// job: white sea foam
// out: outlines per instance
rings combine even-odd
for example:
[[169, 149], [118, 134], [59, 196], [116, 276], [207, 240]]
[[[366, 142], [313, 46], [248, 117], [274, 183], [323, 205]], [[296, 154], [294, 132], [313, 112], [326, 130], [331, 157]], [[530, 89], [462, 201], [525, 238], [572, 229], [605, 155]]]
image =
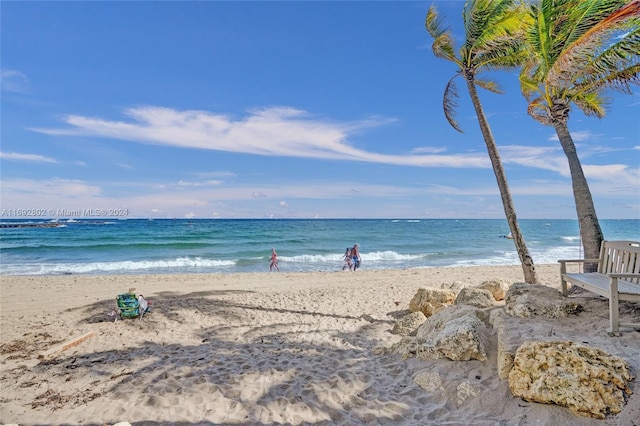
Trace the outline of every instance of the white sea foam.
[[181, 257], [171, 260], [133, 261], [107, 262], [50, 264], [31, 265], [27, 268], [23, 265], [3, 265], [2, 272], [9, 274], [19, 273], [21, 275], [40, 275], [81, 274], [101, 273], [105, 272], [110, 273], [121, 273], [142, 272], [152, 270], [168, 270], [170, 271], [178, 269], [184, 270], [188, 268], [218, 268], [231, 267], [235, 265], [235, 261], [203, 259], [198, 257], [193, 258], [185, 257]]
[[[529, 249], [530, 254], [535, 264], [556, 264], [561, 259], [577, 259], [585, 257], [579, 247], [576, 246], [566, 247], [557, 247], [547, 248], [543, 251], [537, 251]], [[519, 256], [516, 251], [505, 251], [503, 252], [496, 252], [493, 256], [489, 256], [484, 258], [472, 259], [466, 259], [455, 262], [456, 266], [481, 266], [504, 265], [515, 265], [520, 264]]]
[[[429, 256], [429, 254], [400, 254], [394, 251], [375, 251], [377, 252], [360, 253], [360, 256], [363, 261], [402, 261], [420, 259]], [[343, 254], [328, 254], [318, 255], [304, 254], [306, 255], [288, 256], [279, 256], [280, 261], [291, 262], [309, 262], [320, 263], [341, 261], [343, 258]]]

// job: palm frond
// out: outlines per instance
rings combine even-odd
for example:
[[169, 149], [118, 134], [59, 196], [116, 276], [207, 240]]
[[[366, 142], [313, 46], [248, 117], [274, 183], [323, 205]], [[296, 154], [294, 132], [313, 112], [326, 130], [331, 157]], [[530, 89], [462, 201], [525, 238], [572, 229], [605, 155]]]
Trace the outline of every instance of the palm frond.
[[473, 51], [475, 46], [484, 44], [481, 39], [487, 39], [487, 32], [494, 32], [499, 25], [499, 23], [505, 16], [509, 17], [509, 11], [513, 8], [514, 0], [468, 0], [463, 9], [463, 20], [465, 27], [465, 48], [469, 51]]
[[457, 112], [458, 102], [459, 97], [456, 85], [455, 86], [454, 80], [460, 73], [459, 71], [455, 76], [450, 79], [445, 88], [443, 99], [443, 109], [447, 120], [452, 127], [460, 133], [464, 133], [460, 127], [455, 117]]
[[475, 57], [474, 62], [475, 69], [496, 70], [507, 70], [516, 68], [522, 65], [526, 61], [528, 57], [526, 52], [523, 48], [523, 43], [519, 40], [506, 40], [505, 38], [504, 42], [495, 44], [485, 51]]
[[572, 102], [579, 108], [583, 111], [586, 116], [593, 116], [599, 118], [603, 118], [606, 114], [606, 102], [597, 92], [591, 92], [593, 93], [588, 93], [572, 98]]
[[527, 112], [531, 116], [537, 121], [545, 125], [551, 125], [551, 119], [548, 106], [545, 100], [541, 97], [538, 97], [531, 100], [528, 105]]
[[630, 94], [630, 86], [638, 83], [638, 65], [640, 61], [640, 21], [634, 28], [619, 35], [613, 35], [616, 41], [598, 55], [594, 57], [576, 79], [577, 91], [587, 91], [608, 88]]
[[456, 57], [453, 38], [449, 29], [445, 26], [438, 16], [437, 9], [433, 5], [429, 8], [425, 22], [425, 26], [427, 31], [434, 40], [432, 46], [432, 50], [435, 56], [444, 59], [459, 63]]
[[603, 76], [600, 79], [591, 81], [586, 81], [580, 84], [576, 85], [574, 93], [579, 94], [584, 93], [597, 92], [608, 89], [627, 94], [633, 94], [631, 87], [640, 85], [640, 64], [635, 63], [626, 68], [618, 69]]
[[465, 44], [461, 50], [461, 58], [468, 68], [481, 69], [486, 66], [492, 70], [508, 69], [516, 67], [525, 58], [520, 54], [523, 50], [525, 29], [531, 19], [524, 4], [519, 4], [514, 0], [491, 1], [487, 0], [475, 0], [467, 3], [464, 16], [465, 20], [465, 29], [467, 36]]
[[[529, 113], [537, 120], [544, 123], [552, 116], [558, 119], [554, 105], [573, 103], [588, 116], [604, 117], [606, 104], [600, 96], [605, 88], [631, 93], [631, 85], [639, 84], [640, 40], [640, 0], [602, 0], [586, 2], [582, 0], [541, 0], [531, 6], [530, 11], [534, 24], [530, 26], [526, 39], [529, 56], [522, 66], [520, 80], [522, 92], [530, 102]], [[543, 105], [549, 108], [546, 120]]]
[[[581, 34], [574, 30], [576, 37], [563, 51], [551, 67], [547, 76], [547, 82], [551, 85], [568, 87], [583, 76], [590, 69], [595, 71], [593, 58], [613, 44], [618, 44], [617, 48], [611, 49], [606, 57], [598, 64], [605, 65], [621, 53], [629, 53], [624, 50], [638, 50], [638, 44], [633, 35], [633, 25], [637, 26], [640, 15], [640, 0], [635, 0], [608, 15], [601, 14], [609, 12], [609, 8], [595, 11], [601, 15], [585, 17], [583, 20], [593, 24]], [[612, 38], [619, 35], [621, 31], [631, 28], [631, 32], [627, 34], [628, 39], [626, 43], [622, 40], [612, 43]], [[610, 71], [616, 68], [606, 67], [604, 73], [608, 69]], [[594, 6], [589, 11], [593, 12]], [[593, 23], [598, 17], [600, 19]], [[575, 26], [580, 26], [581, 22]]]
[[522, 72], [519, 77], [520, 84], [521, 88], [521, 91], [527, 100], [531, 101], [534, 95], [540, 91], [537, 82], [537, 80], [529, 78], [528, 77], [526, 72]]
[[498, 84], [494, 81], [487, 80], [475, 78], [474, 82], [477, 86], [496, 94], [503, 94], [504, 92], [499, 88]]
[[582, 1], [572, 2], [572, 0], [564, 0], [568, 2], [560, 12], [567, 16], [568, 20], [571, 24], [568, 32], [561, 34], [566, 37], [561, 38], [564, 42], [562, 51], [565, 52], [575, 45], [582, 43], [582, 40], [598, 25], [602, 23], [604, 18], [610, 16], [620, 9], [624, 7], [628, 0], [612, 0]]

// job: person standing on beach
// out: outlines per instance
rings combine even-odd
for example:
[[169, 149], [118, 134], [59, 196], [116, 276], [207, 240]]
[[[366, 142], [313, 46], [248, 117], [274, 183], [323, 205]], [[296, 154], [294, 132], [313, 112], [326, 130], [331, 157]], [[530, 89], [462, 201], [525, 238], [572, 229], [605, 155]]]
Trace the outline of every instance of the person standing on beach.
[[360, 266], [361, 264], [361, 259], [359, 249], [359, 244], [356, 243], [351, 250], [351, 254], [353, 271], [357, 270]]
[[279, 273], [278, 260], [278, 256], [276, 251], [275, 248], [272, 248], [270, 263], [270, 271], [274, 270], [272, 269], [275, 268]]
[[343, 254], [344, 264], [342, 270], [344, 271], [348, 266], [349, 270], [352, 270], [351, 255], [351, 249], [348, 247], [347, 247], [344, 256]]

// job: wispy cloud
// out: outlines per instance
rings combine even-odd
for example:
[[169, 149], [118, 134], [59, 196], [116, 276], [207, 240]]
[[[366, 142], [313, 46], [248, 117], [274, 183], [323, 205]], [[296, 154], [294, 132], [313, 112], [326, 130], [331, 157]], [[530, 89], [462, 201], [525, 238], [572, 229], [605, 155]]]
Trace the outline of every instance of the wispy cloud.
[[414, 149], [410, 152], [413, 154], [437, 154], [443, 152], [444, 152], [448, 149], [445, 147], [419, 147]]
[[4, 69], [0, 71], [0, 86], [2, 89], [2, 91], [11, 92], [24, 93], [28, 90], [29, 84], [29, 80], [27, 76], [20, 71]]
[[163, 145], [191, 149], [214, 150], [258, 155], [360, 161], [366, 162], [424, 167], [491, 167], [487, 158], [483, 153], [443, 155], [391, 155], [369, 152], [353, 147], [348, 138], [369, 129], [387, 124], [395, 120], [389, 118], [375, 117], [353, 122], [341, 122], [319, 119], [302, 110], [286, 107], [273, 107], [249, 111], [245, 117], [234, 119], [227, 115], [195, 110], [179, 111], [168, 108], [147, 106], [125, 110], [128, 121], [113, 121], [100, 118], [72, 115], [63, 118], [70, 128], [33, 128], [32, 130], [51, 135], [95, 136], [147, 144]]
[[49, 200], [56, 200], [60, 198], [65, 200], [82, 198], [83, 201], [90, 201], [91, 197], [97, 197], [103, 195], [100, 187], [86, 183], [80, 180], [54, 178], [45, 180], [17, 179], [5, 179], [2, 183], [3, 196], [13, 194], [20, 194], [25, 196], [32, 200], [38, 200], [38, 202]]
[[[591, 139], [595, 136], [595, 135], [588, 131], [578, 131], [576, 132], [570, 132], [572, 138], [574, 142], [579, 142]], [[547, 139], [550, 141], [559, 141], [558, 135], [554, 134]]]
[[[268, 185], [186, 185], [177, 190], [179, 183], [173, 182], [157, 185], [130, 182], [127, 187], [118, 182], [102, 182], [98, 185], [80, 180], [56, 179], [3, 179], [2, 205], [8, 208], [78, 209], [93, 208], [115, 208], [126, 207], [130, 217], [201, 217], [217, 216], [221, 211], [223, 217], [266, 217], [287, 210], [287, 214], [310, 217], [318, 211], [319, 206], [330, 206], [321, 214], [332, 217], [348, 215], [349, 211], [338, 208], [342, 203], [327, 203], [326, 200], [353, 200], [365, 204], [370, 200], [385, 199], [386, 205], [403, 205], [407, 199], [422, 200], [433, 208], [447, 209], [449, 215], [453, 212], [452, 208], [459, 203], [467, 215], [474, 212], [468, 209], [469, 201], [481, 203], [484, 214], [492, 206], [500, 206], [495, 202], [499, 190], [492, 184], [466, 182], [459, 186], [451, 185], [429, 184], [411, 187], [345, 181], [340, 185], [328, 185], [322, 182], [302, 182]], [[511, 191], [515, 196], [528, 195], [544, 197], [572, 197], [571, 185], [564, 180], [523, 180], [512, 182]], [[590, 185], [593, 195], [599, 197], [614, 197], [611, 182], [597, 181]], [[626, 185], [624, 199], [640, 196], [638, 185]], [[354, 187], [361, 188], [356, 194], [350, 190]], [[427, 200], [437, 200], [437, 207]], [[291, 206], [296, 206], [296, 212], [290, 211]]]
[[518, 164], [523, 166], [553, 171], [558, 173], [563, 176], [570, 176], [570, 172], [568, 167], [566, 158], [561, 152], [560, 147], [535, 147], [515, 145], [501, 146], [499, 148], [502, 159], [504, 163]]
[[610, 164], [608, 165], [583, 165], [583, 169], [586, 176], [591, 179], [595, 179], [603, 181], [609, 181], [613, 184], [619, 185], [630, 184], [638, 186], [640, 183], [640, 172], [636, 167], [635, 169], [623, 164]]
[[58, 163], [58, 161], [52, 158], [40, 155], [34, 154], [29, 154], [10, 152], [0, 152], [0, 158], [6, 160], [12, 161], [33, 162]]
[[223, 181], [219, 180], [196, 181], [186, 181], [182, 180], [177, 183], [178, 186], [183, 187], [191, 187], [212, 186], [219, 185], [223, 183]]

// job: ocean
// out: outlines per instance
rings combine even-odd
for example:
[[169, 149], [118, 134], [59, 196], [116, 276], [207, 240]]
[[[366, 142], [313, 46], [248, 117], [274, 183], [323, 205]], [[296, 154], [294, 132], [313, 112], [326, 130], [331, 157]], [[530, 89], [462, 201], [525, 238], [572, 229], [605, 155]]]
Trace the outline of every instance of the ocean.
[[[369, 270], [490, 265], [518, 265], [519, 261], [513, 241], [503, 237], [510, 232], [506, 220], [476, 219], [308, 219], [240, 219], [169, 219], [77, 220], [59, 221], [56, 227], [36, 227], [34, 222], [11, 220], [0, 223], [0, 274], [11, 275], [78, 274], [152, 274], [268, 272], [271, 247], [277, 248], [281, 272], [337, 271], [342, 269], [345, 249], [359, 243], [363, 268]], [[540, 220], [526, 219], [518, 221], [535, 264], [556, 263], [559, 258], [583, 258], [577, 220]], [[640, 241], [640, 219], [626, 220], [600, 220], [605, 239]], [[8, 225], [25, 224], [30, 227], [2, 227]]]

